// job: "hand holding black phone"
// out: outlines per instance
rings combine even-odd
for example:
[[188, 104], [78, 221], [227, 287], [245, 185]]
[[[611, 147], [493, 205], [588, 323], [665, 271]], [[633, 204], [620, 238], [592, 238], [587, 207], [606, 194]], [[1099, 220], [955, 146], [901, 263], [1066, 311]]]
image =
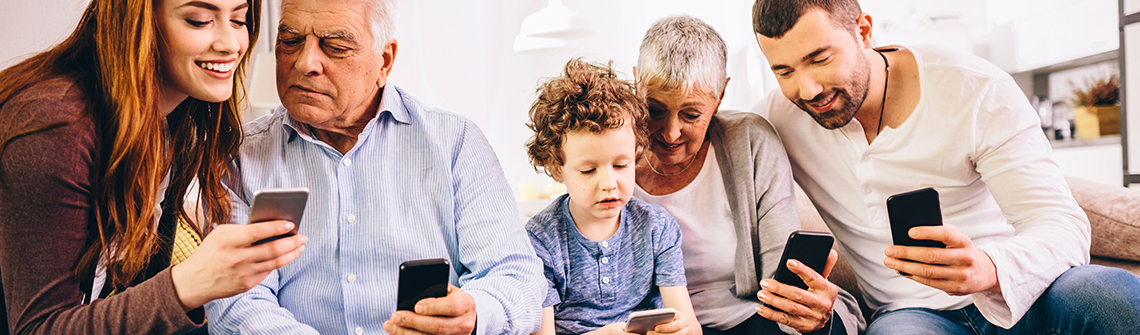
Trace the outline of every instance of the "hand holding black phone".
[[[795, 231], [789, 236], [773, 279], [778, 282], [805, 290], [809, 289], [808, 285], [794, 272], [787, 267], [788, 260], [794, 259], [807, 266], [816, 272], [822, 275], [834, 241], [834, 237], [830, 233], [805, 231]], [[783, 311], [771, 305], [765, 304], [770, 310]]]
[[920, 226], [939, 226], [943, 225], [938, 193], [934, 188], [924, 188], [918, 190], [892, 195], [886, 201], [894, 245], [922, 247], [945, 248], [945, 244], [939, 241], [929, 240], [917, 240], [909, 237], [909, 229]]
[[417, 302], [425, 298], [441, 298], [447, 296], [450, 263], [445, 259], [439, 258], [406, 261], [399, 266], [399, 271], [397, 303], [397, 310], [413, 311]]

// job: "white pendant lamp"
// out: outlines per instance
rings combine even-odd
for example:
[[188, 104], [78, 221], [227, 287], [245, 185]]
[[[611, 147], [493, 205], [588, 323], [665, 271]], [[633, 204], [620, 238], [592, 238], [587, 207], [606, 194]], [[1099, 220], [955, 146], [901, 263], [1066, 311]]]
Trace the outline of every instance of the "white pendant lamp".
[[570, 46], [570, 40], [588, 36], [593, 33], [587, 28], [585, 19], [562, 4], [562, 0], [548, 0], [548, 6], [528, 16], [523, 20], [519, 34], [514, 41], [513, 50], [517, 52], [527, 52], [557, 49]]

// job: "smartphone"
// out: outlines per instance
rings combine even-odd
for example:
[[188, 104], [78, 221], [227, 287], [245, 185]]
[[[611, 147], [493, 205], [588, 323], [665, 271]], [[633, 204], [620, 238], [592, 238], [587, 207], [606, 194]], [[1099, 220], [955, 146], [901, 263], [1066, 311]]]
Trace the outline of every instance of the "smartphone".
[[941, 248], [945, 248], [945, 244], [939, 241], [927, 240], [917, 240], [909, 237], [908, 233], [911, 228], [919, 226], [939, 226], [943, 225], [938, 194], [933, 188], [924, 188], [917, 190], [893, 195], [887, 198], [886, 203], [894, 245]]
[[447, 296], [447, 287], [449, 279], [449, 272], [450, 264], [446, 259], [440, 258], [405, 261], [399, 266], [397, 304], [397, 310], [414, 311], [415, 304], [420, 300], [426, 298], [439, 298]]
[[308, 188], [274, 188], [260, 190], [255, 192], [248, 223], [255, 223], [276, 220], [283, 220], [293, 222], [294, 226], [292, 230], [284, 234], [264, 239], [254, 243], [256, 245], [295, 235], [298, 233], [309, 192]]
[[628, 318], [625, 330], [626, 332], [638, 334], [646, 334], [649, 330], [653, 330], [657, 325], [664, 324], [673, 321], [676, 316], [676, 311], [672, 308], [664, 308], [652, 310], [637, 311], [630, 314]]
[[773, 279], [781, 283], [807, 290], [808, 286], [798, 275], [787, 268], [787, 260], [795, 259], [818, 273], [822, 274], [834, 240], [833, 235], [823, 232], [801, 231], [792, 232], [789, 236]]

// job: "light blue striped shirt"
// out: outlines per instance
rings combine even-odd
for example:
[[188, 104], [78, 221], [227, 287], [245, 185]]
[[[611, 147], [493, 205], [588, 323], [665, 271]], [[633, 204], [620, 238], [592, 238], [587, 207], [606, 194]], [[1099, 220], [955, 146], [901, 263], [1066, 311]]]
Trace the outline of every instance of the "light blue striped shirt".
[[230, 184], [234, 205], [234, 222], [245, 224], [254, 192], [264, 188], [307, 187], [311, 191], [299, 232], [309, 237], [305, 251], [293, 262], [274, 272], [249, 292], [206, 304], [210, 334], [383, 334], [382, 325], [395, 310], [399, 263], [410, 260], [441, 257], [451, 261], [450, 282], [468, 292], [476, 301], [478, 334], [512, 334], [537, 332], [541, 319], [540, 304], [545, 292], [541, 261], [537, 258], [520, 223], [511, 191], [488, 141], [470, 120], [447, 112], [430, 109], [392, 85], [385, 86], [378, 115], [367, 124], [353, 148], [344, 155], [311, 135], [309, 126], [291, 119], [283, 107], [246, 125], [246, 136], [237, 162], [242, 180]]

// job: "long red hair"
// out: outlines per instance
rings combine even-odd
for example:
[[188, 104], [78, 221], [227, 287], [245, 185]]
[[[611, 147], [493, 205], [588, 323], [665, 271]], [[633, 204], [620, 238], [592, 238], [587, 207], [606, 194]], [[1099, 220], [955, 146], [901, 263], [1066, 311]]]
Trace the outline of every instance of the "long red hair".
[[[108, 283], [124, 288], [141, 275], [162, 242], [154, 227], [159, 186], [168, 173], [171, 177], [167, 195], [175, 195], [174, 204], [166, 209], [193, 223], [193, 217], [182, 211], [182, 201], [191, 182], [197, 178], [207, 222], [224, 223], [229, 220], [231, 205], [221, 181], [231, 173], [232, 159], [240, 145], [242, 133], [238, 112], [245, 98], [244, 80], [250, 52], [244, 53], [236, 69], [232, 98], [220, 103], [209, 103], [189, 97], [165, 118], [159, 109], [161, 94], [161, 36], [155, 0], [92, 0], [75, 31], [61, 43], [0, 72], [0, 108], [12, 97], [30, 86], [48, 79], [65, 76], [76, 80], [88, 98], [90, 114], [96, 126], [97, 152], [93, 203], [95, 210], [86, 245], [78, 257], [75, 274], [80, 283], [90, 279], [101, 256], [108, 261]], [[31, 121], [13, 124], [13, 129], [0, 129], [0, 152], [14, 138], [64, 125], [73, 120], [29, 128]], [[261, 0], [247, 0], [250, 6], [246, 16], [251, 50], [259, 34]], [[168, 140], [173, 150], [167, 150]]]

